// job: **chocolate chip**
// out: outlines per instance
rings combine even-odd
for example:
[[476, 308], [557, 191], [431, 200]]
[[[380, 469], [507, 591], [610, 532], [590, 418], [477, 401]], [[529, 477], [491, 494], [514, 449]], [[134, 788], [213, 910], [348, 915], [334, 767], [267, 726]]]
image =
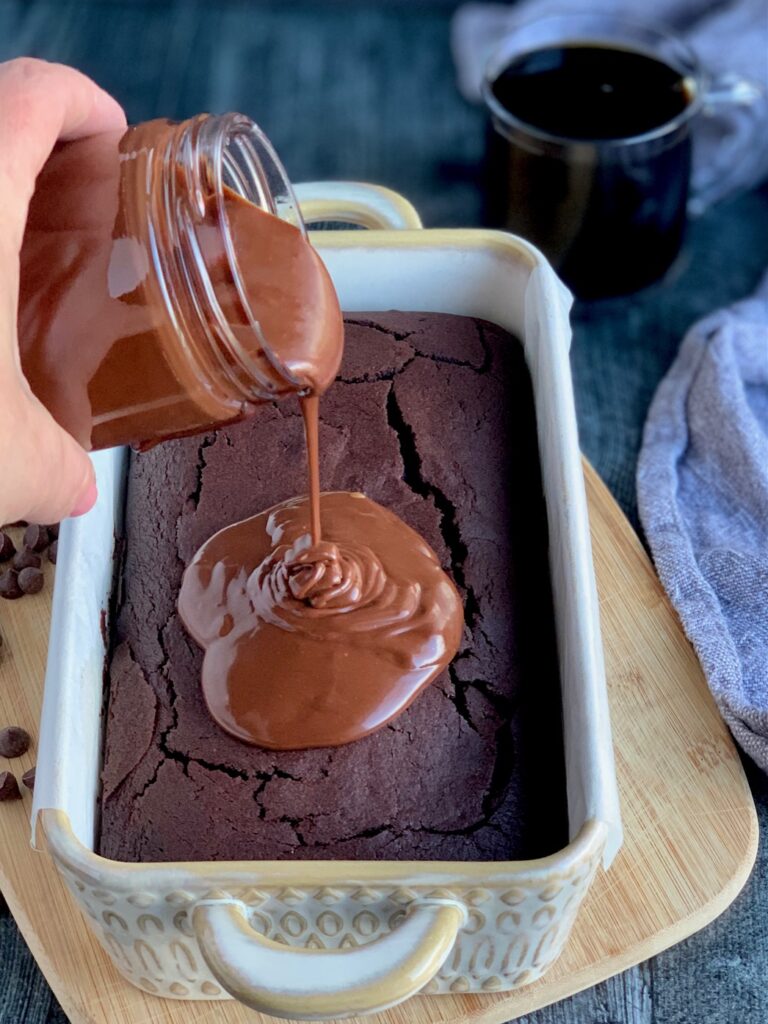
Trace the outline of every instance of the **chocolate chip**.
[[50, 538], [46, 526], [38, 524], [30, 524], [25, 531], [23, 537], [23, 543], [25, 547], [31, 550], [39, 552], [49, 545]]
[[58, 539], [54, 539], [50, 545], [48, 549], [48, 558], [51, 563], [55, 565], [57, 560]]
[[0, 598], [11, 600], [17, 599], [23, 596], [23, 592], [19, 584], [18, 577], [18, 573], [14, 570], [8, 569], [0, 575]]
[[23, 755], [29, 748], [31, 741], [30, 735], [26, 730], [19, 726], [8, 726], [0, 730], [0, 755], [7, 758], [15, 758]]
[[3, 531], [0, 531], [0, 562], [8, 561], [14, 555], [16, 551], [15, 545], [9, 535]]
[[54, 539], [58, 539], [59, 533], [60, 524], [56, 523], [47, 525], [47, 529], [51, 538]]
[[7, 770], [0, 772], [0, 802], [21, 799], [21, 793], [15, 775]]
[[44, 575], [41, 568], [29, 567], [20, 571], [18, 575], [18, 585], [24, 594], [35, 594], [42, 590], [44, 583]]
[[14, 569], [18, 571], [31, 567], [40, 569], [41, 565], [41, 556], [27, 548], [14, 554], [11, 564]]
[[21, 780], [24, 786], [30, 790], [34, 790], [36, 769], [35, 765], [22, 774]]

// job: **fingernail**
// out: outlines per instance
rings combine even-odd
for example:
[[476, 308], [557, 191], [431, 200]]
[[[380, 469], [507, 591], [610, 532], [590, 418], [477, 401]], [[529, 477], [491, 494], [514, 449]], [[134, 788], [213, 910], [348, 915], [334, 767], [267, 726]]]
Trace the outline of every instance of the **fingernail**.
[[126, 125], [126, 116], [120, 103], [104, 90], [100, 89], [95, 92], [91, 118], [95, 126], [95, 131], [109, 131], [116, 130]]
[[71, 517], [76, 517], [85, 514], [92, 508], [96, 501], [97, 497], [97, 487], [95, 481], [91, 481], [87, 489], [83, 494], [70, 514]]
[[100, 113], [106, 114], [114, 118], [125, 121], [125, 114], [122, 106], [119, 101], [103, 89], [99, 89], [96, 96], [94, 105]]

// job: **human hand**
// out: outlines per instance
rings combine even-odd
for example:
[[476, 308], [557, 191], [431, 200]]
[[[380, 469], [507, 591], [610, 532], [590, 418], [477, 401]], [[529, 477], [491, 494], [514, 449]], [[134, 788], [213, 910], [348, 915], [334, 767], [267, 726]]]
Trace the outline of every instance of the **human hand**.
[[87, 512], [96, 501], [96, 486], [90, 458], [71, 436], [62, 429], [32, 393], [21, 371], [17, 334], [19, 283], [19, 255], [30, 201], [38, 175], [56, 142], [124, 128], [125, 116], [118, 102], [75, 69], [30, 58], [20, 58], [0, 65], [0, 524], [20, 520], [47, 523]]

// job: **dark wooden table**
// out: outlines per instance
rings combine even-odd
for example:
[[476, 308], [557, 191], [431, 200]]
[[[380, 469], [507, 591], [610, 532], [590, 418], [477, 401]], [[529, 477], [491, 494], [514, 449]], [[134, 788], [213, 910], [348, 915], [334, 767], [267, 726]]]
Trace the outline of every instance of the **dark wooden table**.
[[[455, 89], [447, 39], [451, 2], [329, 0], [321, 3], [231, 0], [0, 0], [0, 60], [27, 53], [70, 63], [88, 72], [122, 101], [132, 121], [158, 116], [183, 117], [204, 110], [241, 110], [259, 121], [275, 143], [294, 181], [335, 178], [370, 180], [393, 186], [415, 201], [427, 225], [472, 225], [480, 222], [479, 174], [483, 148], [483, 115], [462, 101]], [[692, 227], [684, 256], [666, 283], [635, 297], [575, 309], [572, 359], [583, 448], [632, 520], [636, 523], [634, 467], [647, 406], [687, 327], [698, 317], [751, 291], [768, 262], [768, 189], [724, 203]], [[768, 857], [762, 842], [756, 868], [744, 892], [719, 920], [677, 947], [591, 990], [524, 1018], [526, 1024], [764, 1024], [768, 1019], [768, 885]], [[65, 1021], [6, 911], [0, 913], [0, 1024], [61, 1024]], [[764, 776], [748, 766], [764, 836], [768, 833], [768, 784]]]

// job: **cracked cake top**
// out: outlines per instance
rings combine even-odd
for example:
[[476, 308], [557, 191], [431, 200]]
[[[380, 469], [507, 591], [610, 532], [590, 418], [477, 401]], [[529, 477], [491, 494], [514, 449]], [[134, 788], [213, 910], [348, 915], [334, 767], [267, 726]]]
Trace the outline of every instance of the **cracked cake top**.
[[461, 592], [465, 610], [464, 639], [455, 661], [398, 719], [374, 735], [339, 748], [276, 752], [245, 745], [219, 729], [208, 716], [200, 694], [201, 652], [181, 626], [175, 605], [183, 571], [199, 546], [218, 529], [305, 490], [304, 446], [300, 410], [284, 404], [264, 407], [249, 421], [200, 438], [182, 439], [132, 457], [127, 498], [123, 579], [113, 639], [103, 781], [100, 853], [122, 860], [309, 858], [353, 858], [486, 860], [542, 856], [564, 845], [567, 834], [558, 670], [547, 557], [547, 535], [530, 380], [519, 343], [499, 328], [475, 319], [435, 314], [358, 314], [346, 320], [345, 354], [339, 378], [320, 405], [321, 474], [323, 489], [361, 491], [398, 514], [430, 543]]

